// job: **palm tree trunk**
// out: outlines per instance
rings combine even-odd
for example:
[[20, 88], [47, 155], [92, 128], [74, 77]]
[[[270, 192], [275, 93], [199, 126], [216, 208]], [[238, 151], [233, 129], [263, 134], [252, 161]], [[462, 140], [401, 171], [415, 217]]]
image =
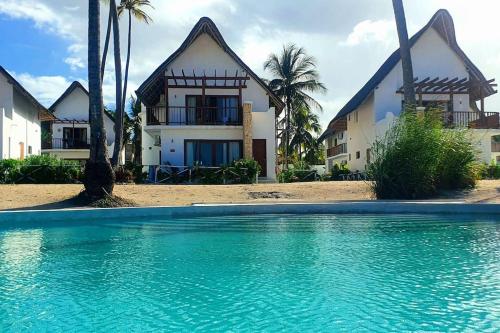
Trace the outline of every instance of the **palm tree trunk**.
[[89, 0], [88, 50], [88, 70], [89, 92], [89, 116], [91, 135], [90, 156], [85, 167], [85, 177], [84, 184], [86, 193], [92, 198], [101, 198], [112, 193], [114, 185], [114, 173], [107, 156], [106, 139], [106, 133], [104, 128], [102, 86], [101, 76], [100, 33], [100, 15], [99, 0]]
[[103, 81], [106, 63], [107, 56], [109, 45], [111, 30], [112, 18], [111, 5], [110, 7], [110, 12], [109, 10], [107, 29], [103, 53], [101, 67], [101, 81]]
[[403, 81], [405, 105], [413, 108], [416, 104], [414, 84], [414, 80], [411, 56], [404, 10], [402, 0], [393, 0], [393, 5], [400, 47], [403, 75]]
[[288, 170], [288, 163], [290, 139], [290, 122], [291, 104], [291, 100], [289, 96], [287, 97], [286, 106], [286, 111], [285, 118], [286, 116], [285, 127], [285, 170]]
[[115, 76], [116, 80], [116, 102], [115, 125], [115, 139], [113, 155], [111, 161], [113, 168], [114, 168], [118, 165], [122, 149], [123, 133], [124, 115], [124, 111], [122, 93], [122, 77], [121, 58], [120, 39], [118, 15], [115, 0], [110, 0], [110, 11], [112, 12], [114, 47]]

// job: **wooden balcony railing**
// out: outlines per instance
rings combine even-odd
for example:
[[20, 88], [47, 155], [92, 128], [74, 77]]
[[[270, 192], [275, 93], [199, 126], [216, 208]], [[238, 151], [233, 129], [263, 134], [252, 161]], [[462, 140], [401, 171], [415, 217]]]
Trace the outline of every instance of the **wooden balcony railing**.
[[496, 129], [500, 128], [500, 114], [496, 112], [478, 112], [456, 111], [451, 112], [444, 112], [443, 115], [444, 123], [446, 127], [451, 128], [462, 127], [474, 129]]
[[327, 157], [333, 157], [338, 155], [347, 153], [347, 147], [346, 143], [344, 143], [327, 149]]
[[42, 149], [89, 149], [90, 147], [90, 140], [72, 139], [53, 138], [50, 140], [42, 141]]
[[242, 125], [242, 109], [238, 107], [167, 107], [161, 106], [159, 107], [151, 107], [147, 108], [147, 125], [222, 125]]

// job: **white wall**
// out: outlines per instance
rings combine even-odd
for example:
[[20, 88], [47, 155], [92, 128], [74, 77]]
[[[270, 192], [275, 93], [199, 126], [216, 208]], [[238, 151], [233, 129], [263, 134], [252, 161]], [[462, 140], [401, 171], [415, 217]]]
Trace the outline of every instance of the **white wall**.
[[[193, 70], [199, 78], [205, 74], [208, 76], [214, 76], [216, 70], [218, 76], [224, 75], [227, 69], [227, 76], [235, 76], [238, 69], [238, 76], [243, 76], [242, 68], [223, 50], [218, 45], [208, 34], [202, 34], [176, 59], [172, 62], [167, 70], [167, 75], [171, 75], [171, 69], [177, 75], [181, 75], [181, 70], [183, 70], [187, 76], [192, 76]], [[252, 101], [254, 112], [266, 112], [269, 108], [269, 98], [265, 90], [254, 80], [251, 79], [247, 81], [247, 88], [243, 89], [242, 95], [243, 101]], [[171, 88], [169, 91], [169, 106], [185, 106], [185, 95], [201, 95], [201, 89], [187, 89]], [[238, 95], [238, 89], [228, 89], [218, 90], [206, 89], [206, 95]], [[206, 84], [213, 85], [209, 80]], [[222, 85], [222, 82], [217, 83]]]
[[252, 112], [252, 139], [266, 139], [267, 179], [276, 179], [276, 151], [275, 128], [275, 109], [271, 108], [268, 112]]
[[[430, 28], [424, 33], [411, 49], [414, 76], [421, 80], [427, 77], [453, 78], [458, 77], [459, 79], [470, 78], [463, 62], [434, 29]], [[388, 112], [399, 115], [403, 98], [403, 94], [396, 94], [396, 91], [403, 85], [403, 81], [401, 61], [399, 62], [379, 85], [375, 92], [375, 100], [374, 104], [375, 112], [375, 118], [377, 122], [385, 118]], [[458, 110], [469, 111], [468, 99], [467, 95], [456, 97]], [[424, 95], [424, 99], [431, 100], [435, 100], [440, 99], [440, 96]], [[443, 98], [448, 101], [449, 96], [441, 96]], [[458, 103], [462, 100], [462, 104]]]
[[[375, 122], [373, 109], [374, 101], [373, 94], [366, 102], [361, 105], [358, 109], [347, 116], [347, 140], [348, 164], [351, 171], [364, 171], [367, 160], [367, 151], [371, 146], [375, 139]], [[356, 152], [360, 152], [360, 157], [356, 158]]]
[[38, 118], [38, 109], [34, 106], [22, 95], [15, 90], [10, 83], [7, 87], [4, 83], [0, 89], [10, 89], [12, 96], [11, 100], [8, 92], [2, 91], [2, 98], [8, 97], [0, 101], [6, 105], [11, 105], [11, 108], [2, 107], [3, 111], [2, 122], [2, 158], [8, 158], [19, 159], [21, 156], [21, 144], [24, 144], [24, 157], [40, 154], [41, 148], [41, 135], [40, 122]]
[[8, 158], [8, 136], [5, 129], [8, 118], [12, 119], [13, 101], [13, 89], [12, 84], [8, 83], [7, 79], [4, 75], [0, 75], [0, 158]]

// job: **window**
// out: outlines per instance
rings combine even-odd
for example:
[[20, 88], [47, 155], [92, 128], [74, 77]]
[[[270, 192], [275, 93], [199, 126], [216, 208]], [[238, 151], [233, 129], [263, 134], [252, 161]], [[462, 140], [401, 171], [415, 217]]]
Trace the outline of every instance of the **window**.
[[349, 152], [349, 161], [351, 161], [351, 154]]
[[30, 154], [31, 156], [32, 152], [32, 146], [28, 146], [28, 154]]
[[367, 149], [366, 152], [366, 156], [367, 164], [370, 164], [371, 162], [371, 149]]
[[355, 111], [354, 116], [354, 120], [357, 124], [358, 122], [358, 111]]
[[155, 135], [154, 138], [154, 146], [161, 146], [161, 136], [159, 135]]
[[63, 148], [68, 149], [79, 149], [88, 148], [87, 133], [87, 128], [63, 127]]
[[360, 159], [361, 156], [360, 151], [357, 151], [356, 154], [356, 159]]
[[208, 167], [216, 167], [224, 165], [228, 165], [235, 160], [238, 160], [242, 158], [242, 148], [243, 144], [242, 141], [218, 141], [196, 140], [185, 140], [185, 165], [190, 166], [197, 164]]

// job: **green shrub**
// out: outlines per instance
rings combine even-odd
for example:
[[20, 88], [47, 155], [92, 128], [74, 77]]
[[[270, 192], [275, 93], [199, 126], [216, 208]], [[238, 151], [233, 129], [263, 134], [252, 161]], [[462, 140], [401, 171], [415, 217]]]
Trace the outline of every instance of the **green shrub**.
[[260, 173], [262, 169], [258, 162], [252, 159], [242, 159], [231, 162], [231, 166], [231, 170], [230, 168], [232, 174], [235, 179], [239, 179], [238, 183], [245, 184], [251, 184], [255, 182], [257, 177]]
[[350, 171], [347, 165], [345, 164], [339, 165], [341, 164], [336, 163], [331, 170], [329, 180], [342, 180], [342, 176], [350, 173]]
[[72, 183], [81, 180], [81, 166], [76, 162], [65, 161], [49, 155], [40, 155], [38, 156], [30, 156], [23, 160], [4, 160], [0, 161], [0, 183], [35, 184], [51, 184]]
[[483, 179], [500, 179], [500, 164], [496, 164], [493, 160], [489, 165], [485, 163], [479, 166], [478, 169], [478, 173], [480, 174], [480, 178]]
[[317, 170], [312, 170], [309, 164], [304, 161], [297, 161], [292, 167], [287, 170], [282, 170], [278, 175], [278, 179], [280, 183], [306, 182], [310, 182], [319, 180], [322, 178], [318, 174]]
[[477, 172], [476, 154], [465, 130], [459, 129], [444, 129], [438, 112], [427, 112], [421, 114], [408, 110], [399, 117], [383, 138], [377, 140], [372, 147], [373, 161], [368, 167], [368, 176], [373, 180], [372, 188], [377, 197], [381, 199], [414, 199], [427, 198], [433, 196], [441, 189], [461, 189], [467, 187], [474, 186]]

